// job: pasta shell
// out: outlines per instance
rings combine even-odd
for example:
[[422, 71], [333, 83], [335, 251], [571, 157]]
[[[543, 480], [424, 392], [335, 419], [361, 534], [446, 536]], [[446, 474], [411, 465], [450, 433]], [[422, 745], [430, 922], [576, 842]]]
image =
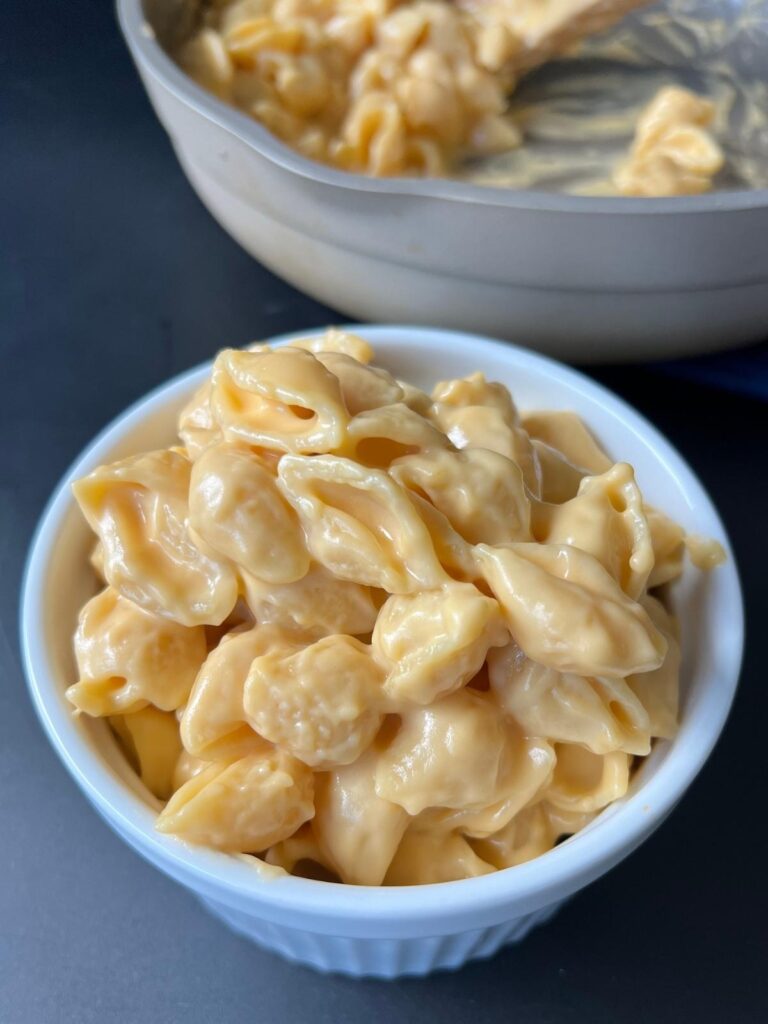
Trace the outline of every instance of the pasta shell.
[[199, 387], [180, 413], [178, 421], [178, 433], [185, 447], [188, 457], [193, 460], [199, 457], [210, 445], [218, 443], [222, 440], [222, 433], [214, 418], [210, 403], [211, 391], [211, 381], [207, 380]]
[[527, 488], [537, 498], [541, 492], [541, 472], [537, 455], [525, 430], [516, 424], [510, 422], [503, 412], [495, 406], [456, 406], [440, 403], [432, 405], [431, 417], [457, 449], [486, 449], [505, 457], [520, 468]]
[[74, 645], [79, 675], [78, 682], [66, 689], [66, 697], [80, 710], [97, 717], [137, 711], [151, 703], [161, 710], [172, 711], [186, 702], [198, 670], [206, 657], [205, 633], [202, 627], [186, 628], [166, 618], [146, 613], [108, 587], [88, 602], [80, 612]]
[[255, 731], [310, 766], [320, 769], [352, 763], [370, 745], [383, 720], [381, 684], [384, 674], [372, 657], [367, 646], [349, 636], [330, 636], [301, 649], [294, 645], [272, 650], [256, 658], [250, 666], [244, 689], [244, 706], [247, 720]]
[[632, 467], [625, 463], [618, 463], [603, 475], [583, 478], [577, 496], [560, 505], [538, 503], [534, 514], [536, 538], [544, 543], [573, 546], [594, 556], [629, 596], [636, 599], [643, 593], [654, 564], [654, 554], [650, 529], [644, 511], [641, 493], [636, 483]]
[[498, 870], [515, 866], [526, 862], [545, 853], [552, 848], [554, 842], [549, 820], [543, 804], [539, 802], [521, 811], [501, 829], [494, 834], [473, 842], [473, 847], [481, 858]]
[[286, 872], [301, 877], [308, 877], [326, 881], [339, 881], [334, 865], [322, 850], [315, 835], [314, 819], [301, 826], [295, 833], [269, 848], [263, 858], [266, 863], [281, 868]]
[[489, 676], [492, 690], [504, 710], [513, 717], [528, 734], [547, 736], [551, 741], [581, 744], [594, 753], [603, 754], [618, 750], [637, 755], [646, 755], [650, 749], [651, 728], [648, 714], [630, 685], [630, 680], [582, 677], [569, 673], [560, 673], [531, 661], [524, 656], [516, 644], [489, 652]]
[[586, 475], [592, 475], [606, 473], [614, 463], [601, 447], [578, 415], [568, 411], [537, 411], [527, 413], [522, 416], [522, 423], [531, 438], [539, 440], [563, 455], [568, 462]]
[[679, 679], [681, 655], [676, 624], [671, 616], [659, 601], [647, 594], [641, 602], [651, 619], [667, 641], [667, 654], [661, 666], [656, 670], [627, 677], [626, 683], [646, 710], [649, 720], [649, 731], [652, 736], [667, 739], [674, 737], [678, 728]]
[[432, 402], [442, 406], [452, 406], [457, 408], [472, 407], [495, 408], [509, 426], [519, 425], [520, 417], [509, 390], [501, 383], [487, 381], [484, 374], [478, 371], [466, 377], [438, 382], [432, 390]]
[[296, 514], [283, 497], [273, 476], [254, 452], [230, 445], [215, 445], [207, 449], [192, 466], [189, 495], [190, 525], [210, 548], [265, 582], [282, 584], [301, 579], [309, 569], [310, 560]]
[[505, 725], [492, 703], [476, 692], [463, 689], [429, 706], [411, 710], [403, 714], [401, 728], [377, 765], [375, 781], [377, 795], [399, 805], [412, 815], [417, 815], [429, 807], [440, 807], [462, 809], [468, 806], [487, 806], [497, 800], [499, 779], [504, 767]]
[[209, 762], [196, 757], [182, 748], [174, 768], [172, 779], [172, 792], [174, 792], [205, 768], [209, 767]]
[[269, 624], [291, 631], [305, 632], [317, 638], [333, 634], [368, 635], [373, 630], [377, 615], [377, 606], [368, 587], [337, 578], [324, 567], [315, 563], [301, 579], [289, 584], [268, 584], [245, 573], [241, 573], [248, 606], [255, 617], [261, 624]]
[[229, 852], [252, 853], [263, 851], [291, 835], [313, 815], [313, 773], [305, 765], [281, 751], [269, 750], [230, 763], [216, 762], [196, 774], [175, 792], [158, 818], [156, 826], [159, 831], [173, 834], [190, 842]]
[[111, 716], [109, 721], [129, 759], [133, 762], [142, 781], [153, 795], [162, 800], [168, 799], [173, 791], [174, 773], [181, 750], [178, 723], [174, 714], [149, 706], [131, 714]]
[[537, 456], [541, 472], [541, 500], [548, 503], [557, 504], [567, 501], [576, 496], [582, 479], [587, 475], [584, 471], [572, 465], [563, 454], [544, 442], [533, 438], [532, 444]]
[[181, 736], [187, 751], [193, 755], [208, 760], [229, 760], [263, 751], [269, 744], [248, 725], [244, 705], [244, 687], [253, 660], [276, 646], [283, 647], [293, 638], [277, 627], [260, 625], [252, 628], [228, 633], [208, 656], [197, 676], [181, 720]]
[[334, 456], [314, 457], [286, 456], [281, 461], [278, 473], [284, 495], [297, 511], [305, 531], [308, 546], [314, 558], [339, 578], [385, 590], [389, 593], [404, 593], [440, 585], [447, 577], [436, 557], [429, 533], [402, 489], [384, 471], [363, 467], [352, 461]]
[[302, 349], [317, 355], [321, 353], [338, 353], [349, 357], [364, 365], [372, 361], [374, 354], [373, 350], [369, 343], [359, 336], [347, 331], [336, 328], [330, 328], [320, 334], [291, 341], [290, 347]]
[[452, 811], [436, 808], [425, 810], [417, 819], [417, 825], [440, 831], [456, 831], [473, 838], [482, 838], [496, 833], [521, 812], [550, 783], [555, 763], [554, 749], [546, 740], [527, 736], [516, 726], [508, 726], [502, 764], [493, 800], [484, 806], [474, 807], [470, 806]]
[[574, 547], [539, 544], [515, 544], [504, 547], [477, 546], [475, 550], [483, 575], [502, 608], [513, 638], [529, 658], [551, 668], [586, 676], [621, 677], [658, 668], [666, 653], [666, 642], [641, 606], [626, 596], [615, 581], [595, 558]]
[[179, 55], [180, 63], [189, 75], [220, 98], [226, 100], [230, 99], [234, 72], [234, 68], [220, 33], [208, 28], [204, 28], [191, 39], [186, 42]]
[[98, 469], [74, 484], [73, 491], [86, 519], [101, 541], [104, 555], [104, 572], [108, 581], [119, 593], [147, 611], [170, 618], [186, 626], [221, 623], [231, 611], [237, 599], [237, 580], [229, 562], [201, 549], [190, 534], [188, 499], [191, 464], [184, 454], [172, 449], [135, 456]]
[[104, 557], [104, 550], [100, 541], [97, 541], [92, 550], [89, 561], [99, 581], [102, 585], [106, 584]]
[[372, 637], [373, 651], [379, 662], [389, 669], [384, 688], [392, 702], [427, 704], [462, 687], [480, 670], [490, 647], [505, 644], [508, 637], [497, 602], [483, 595], [470, 583], [449, 582], [438, 589], [417, 594], [389, 597], [380, 611]]
[[422, 416], [427, 416], [432, 403], [432, 399], [428, 394], [412, 384], [402, 380], [397, 381], [402, 391], [402, 395], [401, 402]]
[[555, 751], [557, 760], [551, 784], [542, 796], [555, 807], [570, 812], [589, 813], [598, 811], [626, 794], [628, 788], [630, 758], [625, 752], [617, 751], [603, 755], [594, 754], [580, 745], [566, 744], [556, 744]]
[[363, 465], [378, 468], [387, 468], [397, 459], [409, 454], [448, 447], [444, 436], [423, 417], [404, 404], [400, 403], [367, 410], [357, 415], [349, 422], [346, 442], [342, 453]]
[[212, 377], [211, 404], [215, 418], [228, 441], [290, 452], [327, 452], [338, 448], [343, 440], [348, 417], [338, 380], [309, 352], [287, 347], [270, 351], [252, 352], [229, 349], [222, 351], [215, 360]]
[[453, 834], [446, 835], [420, 831], [408, 831], [403, 838], [385, 877], [384, 884], [393, 886], [430, 884], [480, 876], [493, 872], [493, 867], [478, 856], [464, 837]]
[[530, 504], [519, 466], [504, 456], [486, 449], [468, 449], [463, 451], [435, 450], [400, 458], [390, 466], [390, 473], [398, 483], [424, 497], [446, 516], [452, 527], [468, 542], [497, 544], [530, 539]]
[[334, 769], [328, 773], [317, 777], [313, 830], [322, 849], [345, 883], [362, 885], [381, 885], [410, 819], [403, 808], [378, 796], [375, 789], [375, 774], [378, 752], [370, 749], [352, 764]]
[[446, 516], [430, 502], [413, 491], [408, 491], [408, 497], [429, 532], [438, 560], [449, 575], [461, 581], [470, 582], [476, 581], [480, 575], [475, 559], [473, 547], [464, 540], [451, 525]]
[[645, 506], [645, 512], [650, 531], [654, 555], [654, 566], [647, 583], [649, 590], [671, 582], [680, 577], [683, 571], [685, 546], [685, 531], [665, 514], [650, 506]]
[[393, 377], [383, 369], [367, 366], [351, 356], [338, 352], [317, 352], [316, 357], [339, 381], [344, 402], [348, 411], [353, 417], [365, 411], [399, 403], [403, 396], [403, 389]]

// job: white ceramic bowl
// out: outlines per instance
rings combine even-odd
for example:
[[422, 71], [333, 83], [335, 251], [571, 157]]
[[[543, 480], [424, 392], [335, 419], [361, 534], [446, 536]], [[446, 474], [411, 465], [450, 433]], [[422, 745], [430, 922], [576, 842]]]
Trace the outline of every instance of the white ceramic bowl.
[[[729, 548], [729, 562], [708, 576], [688, 568], [675, 593], [684, 638], [682, 726], [676, 740], [657, 744], [632, 783], [629, 795], [606, 810], [584, 831], [531, 863], [475, 879], [409, 888], [354, 887], [290, 877], [264, 879], [247, 860], [200, 848], [154, 831], [155, 814], [146, 792], [126, 764], [104, 722], [74, 716], [63, 692], [74, 677], [72, 638], [78, 609], [95, 588], [86, 558], [93, 539], [71, 496], [70, 483], [104, 462], [172, 442], [179, 408], [210, 370], [207, 365], [188, 371], [148, 395], [111, 424], [89, 445], [61, 482], [44, 513], [32, 546], [23, 589], [21, 628], [23, 655], [32, 698], [49, 739], [83, 792], [110, 826], [147, 860], [188, 888], [231, 927], [271, 950], [324, 970], [387, 977], [430, 972], [493, 953], [551, 915], [560, 902], [611, 868], [649, 836], [676, 804], [705, 761], [724, 724], [736, 687], [743, 644], [743, 613], [738, 574]], [[528, 351], [475, 336], [395, 326], [358, 328], [375, 346], [379, 362], [398, 376], [428, 387], [436, 377], [460, 376], [478, 368], [509, 386], [522, 408], [568, 408], [582, 415], [613, 454], [634, 463], [644, 494], [692, 531], [716, 537], [728, 548], [724, 529], [705, 491], [685, 462], [651, 425], [616, 397], [578, 373]]]
[[353, 317], [377, 321], [433, 324], [505, 337], [571, 361], [623, 360], [708, 351], [763, 338], [768, 310], [768, 190], [758, 190], [666, 199], [591, 198], [483, 187], [447, 180], [373, 179], [337, 171], [301, 157], [249, 117], [205, 91], [179, 69], [164, 50], [198, 0], [117, 0], [121, 27], [150, 98], [190, 182], [213, 216], [246, 250], [293, 285]]

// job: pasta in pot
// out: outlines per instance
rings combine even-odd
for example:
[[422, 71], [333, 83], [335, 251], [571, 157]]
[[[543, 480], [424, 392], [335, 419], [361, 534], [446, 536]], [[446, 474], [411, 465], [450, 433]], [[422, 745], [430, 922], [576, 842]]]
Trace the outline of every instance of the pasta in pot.
[[715, 116], [715, 104], [681, 87], [669, 86], [659, 90], [637, 120], [634, 139], [627, 157], [614, 171], [613, 180], [619, 194], [630, 196], [658, 196], [699, 194], [711, 189], [713, 177], [724, 167], [724, 153], [708, 130]]
[[520, 139], [516, 127], [502, 117], [506, 103], [503, 83], [477, 59], [473, 19], [452, 5], [431, 0], [403, 4], [400, 0], [331, 0], [322, 4], [306, 0], [268, 0], [255, 4], [238, 1], [209, 9], [206, 24], [182, 49], [178, 59], [190, 75], [221, 98], [236, 103], [306, 155], [344, 168], [374, 174], [443, 173], [456, 153], [487, 154], [514, 147]]
[[[534, 0], [218, 0], [201, 5], [198, 31], [178, 51], [179, 64], [203, 87], [246, 112], [303, 155], [345, 170], [377, 176], [461, 174], [462, 166], [517, 148], [524, 139], [509, 111], [509, 99], [521, 75], [566, 52], [583, 38], [603, 31], [648, 0], [559, 0], [556, 4]], [[712, 118], [713, 105], [681, 88], [662, 88], [638, 123], [637, 137], [627, 160], [614, 174], [614, 188], [622, 194], [649, 195], [703, 191], [722, 162], [722, 153], [704, 129]]]
[[[518, 412], [506, 388], [479, 375], [437, 384], [431, 395], [370, 365], [371, 347], [346, 331], [330, 331], [273, 351], [266, 344], [219, 354], [210, 380], [183, 409], [178, 428], [184, 446], [132, 457], [98, 469], [74, 486], [76, 497], [99, 540], [90, 561], [103, 589], [82, 608], [74, 641], [78, 677], [66, 691], [77, 712], [106, 719], [157, 808], [159, 830], [224, 852], [253, 855], [287, 872], [358, 885], [404, 885], [450, 881], [509, 868], [547, 852], [630, 791], [634, 765], [677, 729], [680, 638], [674, 617], [663, 603], [689, 552], [692, 564], [712, 569], [724, 555], [717, 543], [691, 536], [645, 501], [630, 465], [610, 459], [580, 420], [568, 412]], [[342, 32], [365, 29], [350, 6]]]

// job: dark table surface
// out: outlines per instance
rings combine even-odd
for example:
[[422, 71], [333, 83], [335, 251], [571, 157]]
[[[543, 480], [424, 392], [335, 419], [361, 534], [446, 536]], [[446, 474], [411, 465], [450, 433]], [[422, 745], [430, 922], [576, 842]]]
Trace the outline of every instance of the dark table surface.
[[768, 552], [767, 404], [670, 377], [662, 368], [605, 368], [596, 373], [664, 430], [701, 475], [731, 531], [743, 576], [752, 633], [736, 707], [715, 754], [674, 815], [638, 853], [580, 895], [524, 944], [457, 973], [395, 983], [358, 982], [320, 976], [283, 962], [228, 933], [187, 894], [137, 857], [98, 820], [48, 747], [25, 692], [16, 639], [18, 591], [25, 552], [40, 508], [66, 466], [100, 427], [148, 389], [226, 345], [332, 321], [339, 317], [276, 279], [237, 248], [200, 206], [176, 165], [169, 143], [148, 107], [105, 0], [10, 4], [3, 9], [0, 194], [3, 265], [0, 280], [0, 883], [0, 1024], [277, 1022], [442, 1021], [606, 1022], [768, 1020], [765, 829], [765, 725], [767, 708], [763, 630], [768, 607], [765, 584]]

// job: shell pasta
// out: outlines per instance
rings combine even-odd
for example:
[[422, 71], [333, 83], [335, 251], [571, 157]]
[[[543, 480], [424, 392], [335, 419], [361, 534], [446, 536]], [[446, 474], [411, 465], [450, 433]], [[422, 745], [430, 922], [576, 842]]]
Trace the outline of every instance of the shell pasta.
[[[245, 112], [306, 157], [346, 170], [375, 176], [448, 174], [463, 164], [514, 150], [524, 141], [517, 119], [509, 115], [509, 98], [522, 75], [565, 52], [583, 38], [603, 31], [648, 0], [556, 0], [365, 0], [211, 0], [199, 5], [196, 29], [175, 54], [182, 68], [203, 87]], [[674, 189], [684, 179], [706, 180], [689, 171], [691, 141], [672, 134], [669, 141], [677, 147], [676, 174], [670, 174], [667, 149], [655, 139], [635, 154], [625, 175], [636, 193], [660, 183]]]
[[613, 459], [572, 412], [518, 411], [506, 387], [479, 374], [436, 384], [431, 395], [371, 365], [370, 345], [345, 331], [333, 330], [276, 349], [263, 345], [219, 353], [209, 379], [179, 415], [179, 445], [100, 467], [73, 488], [83, 513], [98, 538], [91, 560], [100, 591], [81, 608], [74, 644], [78, 673], [66, 692], [76, 712], [105, 719], [159, 814], [156, 828], [188, 842], [259, 859], [281, 871], [358, 885], [406, 885], [457, 880], [515, 866], [549, 851], [627, 793], [640, 760], [676, 731], [681, 638], [668, 601], [687, 555], [701, 567], [714, 568], [723, 553], [646, 504], [631, 465]]

